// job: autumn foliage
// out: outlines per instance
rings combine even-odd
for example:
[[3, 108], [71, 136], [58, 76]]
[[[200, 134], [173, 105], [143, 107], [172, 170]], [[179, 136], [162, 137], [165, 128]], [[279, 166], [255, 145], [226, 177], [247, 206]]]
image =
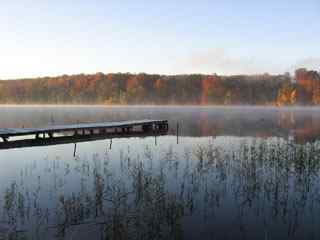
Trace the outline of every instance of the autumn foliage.
[[260, 75], [250, 75], [222, 76], [214, 74], [208, 75], [197, 74], [181, 75], [174, 75], [115, 73], [106, 74], [102, 73], [90, 74], [66, 75], [55, 77], [46, 77], [30, 79], [4, 80], [0, 82], [0, 103], [5, 104], [185, 104], [208, 105], [214, 104], [221, 105], [231, 104], [274, 105], [311, 104], [320, 104], [320, 77], [318, 72], [299, 68], [293, 78], [289, 74], [277, 75], [264, 74]]

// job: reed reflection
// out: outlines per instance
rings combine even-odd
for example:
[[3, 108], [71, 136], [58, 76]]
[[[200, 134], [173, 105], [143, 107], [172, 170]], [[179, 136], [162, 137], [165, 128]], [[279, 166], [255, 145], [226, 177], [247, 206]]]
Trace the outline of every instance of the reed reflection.
[[121, 149], [115, 158], [111, 156], [108, 148], [105, 153], [96, 153], [91, 156], [77, 155], [69, 161], [62, 161], [59, 157], [43, 159], [44, 164], [40, 165], [36, 162], [22, 167], [20, 175], [9, 185], [2, 196], [3, 202], [2, 222], [8, 226], [4, 232], [12, 239], [68, 239], [72, 236], [79, 239], [88, 237], [84, 233], [90, 234], [90, 239], [192, 239], [200, 236], [204, 239], [236, 238], [240, 236], [244, 239], [300, 239], [307, 234], [310, 238], [318, 239], [320, 232], [318, 228], [320, 212], [319, 169], [320, 147], [318, 142], [301, 145], [289, 140], [277, 139], [269, 140], [255, 139], [241, 141], [238, 147], [230, 149], [218, 145], [214, 141], [179, 150], [173, 145], [164, 145], [160, 155], [154, 153], [148, 144], [140, 152], [129, 148]]

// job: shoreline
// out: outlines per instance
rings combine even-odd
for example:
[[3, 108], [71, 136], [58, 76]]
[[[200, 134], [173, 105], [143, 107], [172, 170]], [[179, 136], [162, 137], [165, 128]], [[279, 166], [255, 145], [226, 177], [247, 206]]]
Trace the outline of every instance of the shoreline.
[[303, 106], [301, 105], [282, 106], [270, 105], [177, 105], [143, 105], [145, 104], [137, 105], [115, 105], [93, 104], [0, 104], [0, 108], [34, 108], [38, 107], [47, 108], [87, 108], [94, 107], [110, 109], [115, 108], [153, 108], [157, 109], [162, 108], [186, 108], [209, 109], [225, 109], [227, 108], [231, 109], [248, 108], [255, 109], [253, 108], [260, 109], [279, 109], [277, 110], [286, 109], [297, 109], [302, 110], [319, 109], [320, 111], [320, 106], [314, 105]]

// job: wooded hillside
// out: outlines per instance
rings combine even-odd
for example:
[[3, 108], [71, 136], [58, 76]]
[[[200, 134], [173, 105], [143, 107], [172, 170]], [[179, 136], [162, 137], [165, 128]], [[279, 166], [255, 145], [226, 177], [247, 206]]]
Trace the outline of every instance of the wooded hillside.
[[100, 73], [92, 74], [66, 75], [55, 77], [48, 77], [29, 79], [7, 80], [0, 81], [0, 104], [30, 104], [34, 103], [51, 104], [197, 104], [206, 105], [215, 104], [219, 105], [240, 104], [266, 105], [299, 104], [316, 104], [320, 103], [319, 73], [300, 68], [292, 78], [289, 74], [277, 75], [250, 75], [227, 76], [194, 74], [186, 75], [175, 75], [169, 76], [165, 75], [149, 74], [112, 73], [108, 74]]

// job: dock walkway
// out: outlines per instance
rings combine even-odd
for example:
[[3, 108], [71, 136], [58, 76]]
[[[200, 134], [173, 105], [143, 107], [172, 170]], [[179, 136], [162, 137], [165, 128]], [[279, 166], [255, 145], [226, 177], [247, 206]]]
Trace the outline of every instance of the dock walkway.
[[168, 120], [138, 120], [136, 121], [105, 122], [103, 123], [86, 123], [66, 125], [56, 125], [39, 128], [0, 128], [0, 137], [4, 142], [8, 142], [11, 138], [15, 137], [28, 136], [38, 140], [42, 139], [50, 139], [64, 137], [68, 136], [79, 137], [79, 136], [86, 137], [90, 137], [101, 136], [110, 137], [115, 136], [122, 137], [120, 136], [141, 135], [163, 133], [168, 131]]

